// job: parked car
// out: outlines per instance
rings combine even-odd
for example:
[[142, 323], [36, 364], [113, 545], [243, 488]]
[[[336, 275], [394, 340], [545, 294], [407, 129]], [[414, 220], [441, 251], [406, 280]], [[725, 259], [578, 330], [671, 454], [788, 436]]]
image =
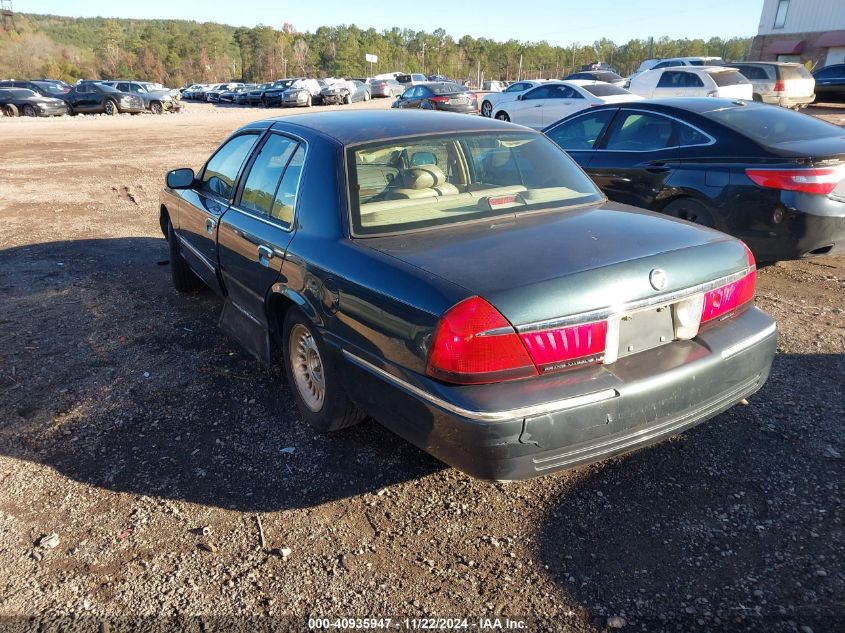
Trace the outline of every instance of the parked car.
[[725, 65], [724, 61], [721, 57], [705, 56], [694, 56], [690, 57], [681, 57], [664, 59], [660, 58], [644, 60], [635, 72], [630, 75], [629, 80], [642, 73], [648, 70], [685, 66], [718, 66]]
[[31, 90], [20, 88], [0, 88], [0, 108], [6, 116], [15, 116], [19, 115], [32, 117], [41, 116], [60, 116], [67, 113], [67, 106], [64, 100], [40, 95]]
[[453, 81], [444, 75], [434, 74], [436, 75], [429, 75], [427, 78], [429, 82], [441, 83], [442, 82], [451, 82]]
[[845, 95], [845, 64], [834, 64], [814, 71], [813, 74], [815, 81], [815, 92], [818, 101], [833, 100], [841, 100]]
[[798, 109], [812, 103], [815, 99], [815, 81], [812, 75], [803, 65], [796, 63], [770, 62], [744, 62], [730, 64], [752, 83], [753, 100], [780, 106]]
[[753, 304], [756, 263], [741, 241], [707, 228], [609, 202], [568, 156], [540, 133], [499, 121], [448, 113], [424, 117], [415, 112], [344, 111], [315, 113], [251, 123], [231, 135], [196, 175], [190, 168], [171, 171], [161, 197], [161, 227], [168, 240], [173, 284], [182, 292], [207, 284], [223, 297], [221, 327], [259, 359], [272, 363], [274, 342], [302, 419], [316, 429], [330, 431], [350, 426], [368, 415], [432, 455], [476, 477], [505, 480], [529, 478], [605, 458], [662, 440], [720, 413], [758, 390], [767, 379], [776, 347], [776, 324]]
[[750, 246], [758, 260], [766, 262], [845, 252], [845, 139], [841, 128], [810, 116], [750, 101], [702, 98], [645, 101], [617, 106], [602, 106], [569, 117], [545, 130], [546, 134], [572, 156], [612, 200], [649, 209], [716, 228], [740, 238]]
[[631, 79], [629, 91], [647, 98], [690, 97], [718, 97], [753, 100], [753, 89], [750, 81], [734, 68], [721, 66], [707, 67], [689, 67], [680, 68], [676, 67], [648, 70]]
[[281, 79], [277, 82], [273, 82], [263, 83], [247, 93], [246, 102], [249, 105], [264, 105], [263, 98], [266, 91], [271, 88], [277, 83], [281, 85]]
[[495, 80], [484, 80], [482, 84], [481, 90], [486, 92], [499, 93], [504, 91], [508, 88], [507, 82]]
[[241, 94], [246, 94], [257, 87], [255, 84], [244, 84], [220, 93], [219, 98], [219, 103], [235, 103], [236, 97]]
[[609, 83], [623, 88], [627, 84], [628, 80], [622, 77], [615, 72], [603, 70], [592, 70], [590, 71], [584, 71], [573, 73], [563, 78], [565, 80], [576, 80], [599, 81]]
[[282, 94], [282, 105], [286, 107], [310, 107], [313, 103], [322, 101], [321, 93], [323, 86], [315, 79], [300, 78], [294, 81]]
[[401, 74], [396, 76], [396, 80], [406, 89], [411, 86], [417, 85], [429, 81], [425, 75], [418, 73], [412, 73], [410, 74]]
[[259, 86], [255, 84], [250, 84], [250, 85], [242, 87], [242, 89], [236, 89], [233, 93], [232, 99], [232, 103], [239, 105], [249, 105], [248, 99], [249, 95], [252, 91], [257, 89]]
[[524, 80], [512, 84], [500, 92], [483, 95], [480, 110], [481, 115], [487, 117], [492, 117], [494, 108], [499, 102], [513, 100], [516, 94], [523, 93], [530, 89], [543, 84], [547, 80]]
[[65, 95], [65, 100], [68, 106], [68, 113], [72, 115], [87, 113], [104, 113], [110, 115], [121, 113], [139, 114], [145, 111], [145, 105], [141, 96], [120, 91], [108, 85], [93, 81], [85, 81], [74, 86], [72, 90]]
[[576, 111], [604, 104], [635, 101], [643, 99], [622, 88], [603, 82], [574, 80], [572, 81], [556, 81], [546, 82], [525, 92], [516, 94], [509, 101], [501, 101], [494, 106], [494, 117], [501, 120], [509, 121], [537, 129], [540, 129]]
[[405, 88], [394, 79], [383, 78], [385, 79], [372, 79], [369, 84], [372, 97], [384, 97], [393, 98], [403, 93]]
[[208, 86], [207, 84], [193, 84], [182, 91], [182, 95], [184, 100], [198, 100]]
[[64, 100], [65, 96], [72, 88], [63, 82], [56, 80], [5, 80], [0, 82], [0, 88], [20, 88], [30, 90], [43, 97], [56, 98]]
[[161, 114], [166, 111], [178, 111], [182, 106], [181, 101], [174, 98], [169, 89], [158, 89], [150, 90], [154, 87], [147, 82], [136, 82], [119, 80], [121, 81], [104, 81], [99, 83], [110, 86], [122, 92], [138, 95], [144, 102], [145, 109], [155, 114]]
[[261, 104], [266, 107], [281, 106], [283, 95], [288, 88], [298, 79], [296, 77], [275, 81], [272, 86], [264, 91], [261, 97]]
[[368, 85], [354, 80], [342, 80], [327, 81], [327, 85], [321, 90], [321, 99], [324, 104], [347, 104], [360, 101], [368, 101], [370, 98], [370, 90]]
[[447, 82], [422, 84], [408, 88], [392, 105], [392, 108], [438, 110], [456, 112], [468, 114], [478, 114], [478, 104], [476, 94], [467, 90], [455, 83]]

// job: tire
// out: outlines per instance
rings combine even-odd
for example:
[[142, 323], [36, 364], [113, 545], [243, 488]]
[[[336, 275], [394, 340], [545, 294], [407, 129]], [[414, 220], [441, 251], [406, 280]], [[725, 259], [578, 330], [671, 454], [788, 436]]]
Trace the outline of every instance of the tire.
[[755, 93], [752, 98], [754, 102], [762, 102], [762, 98], [761, 95]]
[[163, 106], [161, 102], [157, 101], [150, 102], [150, 110], [152, 114], [161, 115], [163, 112]]
[[67, 106], [67, 114], [70, 116], [77, 116], [77, 114], [78, 114], [70, 103], [68, 103]]
[[181, 254], [179, 242], [171, 223], [168, 218], [167, 227], [167, 236], [169, 249], [171, 276], [174, 287], [177, 291], [183, 293], [196, 291], [201, 289], [205, 285], [195, 274], [190, 268], [184, 259]]
[[362, 99], [366, 102], [370, 100], [370, 94], [369, 92], [365, 92], [364, 95], [364, 99]]
[[4, 108], [4, 115], [11, 117], [15, 117], [19, 116], [19, 112], [17, 108], [14, 104], [7, 104]]
[[112, 99], [107, 99], [103, 105], [104, 109], [104, 113], [110, 116], [115, 116], [118, 112], [118, 108], [116, 103]]
[[499, 111], [501, 112], [496, 113], [495, 118], [497, 120], [509, 122], [510, 118], [508, 114], [504, 111]]
[[488, 100], [483, 100], [481, 107], [481, 112], [482, 116], [489, 118], [492, 116], [492, 105]]
[[296, 308], [290, 308], [285, 315], [283, 330], [283, 360], [285, 371], [294, 399], [303, 418], [310, 426], [322, 432], [331, 432], [355, 425], [365, 417], [342, 389], [334, 367], [330, 363], [326, 349], [319, 334], [303, 313]]
[[343, 96], [342, 102], [348, 105], [352, 103], [352, 99], [351, 94], [347, 93]]
[[422, 101], [420, 105], [420, 109], [428, 110], [432, 110], [433, 108], [432, 104], [429, 101], [425, 100], [427, 101]]
[[38, 115], [37, 111], [36, 111], [35, 107], [27, 103], [22, 106], [21, 113], [23, 116], [30, 117], [37, 117]]
[[672, 201], [663, 208], [663, 213], [673, 217], [681, 219], [711, 228], [715, 228], [715, 222], [712, 213], [708, 210], [704, 204], [692, 198], [679, 198]]

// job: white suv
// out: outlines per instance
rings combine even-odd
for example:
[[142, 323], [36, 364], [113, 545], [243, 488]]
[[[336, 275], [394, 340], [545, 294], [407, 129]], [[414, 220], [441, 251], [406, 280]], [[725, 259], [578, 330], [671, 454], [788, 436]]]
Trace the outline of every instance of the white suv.
[[718, 97], [751, 100], [753, 95], [752, 85], [737, 69], [723, 66], [702, 67], [685, 66], [683, 67], [671, 67], [646, 71], [632, 78], [629, 90], [634, 93], [647, 98], [690, 97]]

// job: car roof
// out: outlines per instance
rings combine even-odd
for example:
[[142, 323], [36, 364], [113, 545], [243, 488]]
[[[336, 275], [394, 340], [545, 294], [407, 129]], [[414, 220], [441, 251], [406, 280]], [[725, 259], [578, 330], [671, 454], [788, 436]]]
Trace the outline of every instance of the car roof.
[[759, 103], [749, 100], [722, 98], [700, 97], [678, 97], [676, 98], [653, 99], [613, 104], [597, 107], [614, 108], [622, 107], [627, 108], [651, 109], [668, 111], [674, 109], [686, 110], [698, 114], [702, 114], [713, 111], [740, 108], [770, 108], [765, 104]]
[[331, 138], [345, 146], [378, 139], [407, 137], [416, 134], [434, 134], [456, 132], [514, 131], [518, 130], [527, 131], [512, 124], [484, 117], [476, 117], [455, 113], [397, 109], [398, 110], [367, 110], [320, 112], [299, 115], [295, 117], [282, 116], [264, 120], [269, 124], [284, 123], [288, 125], [302, 127]]

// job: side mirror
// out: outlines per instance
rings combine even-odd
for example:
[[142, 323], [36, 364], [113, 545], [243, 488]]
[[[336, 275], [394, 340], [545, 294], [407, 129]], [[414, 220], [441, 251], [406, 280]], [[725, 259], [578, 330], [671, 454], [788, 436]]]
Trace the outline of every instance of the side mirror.
[[174, 189], [184, 189], [189, 188], [194, 184], [195, 174], [191, 168], [182, 168], [168, 172], [166, 178], [167, 187]]

